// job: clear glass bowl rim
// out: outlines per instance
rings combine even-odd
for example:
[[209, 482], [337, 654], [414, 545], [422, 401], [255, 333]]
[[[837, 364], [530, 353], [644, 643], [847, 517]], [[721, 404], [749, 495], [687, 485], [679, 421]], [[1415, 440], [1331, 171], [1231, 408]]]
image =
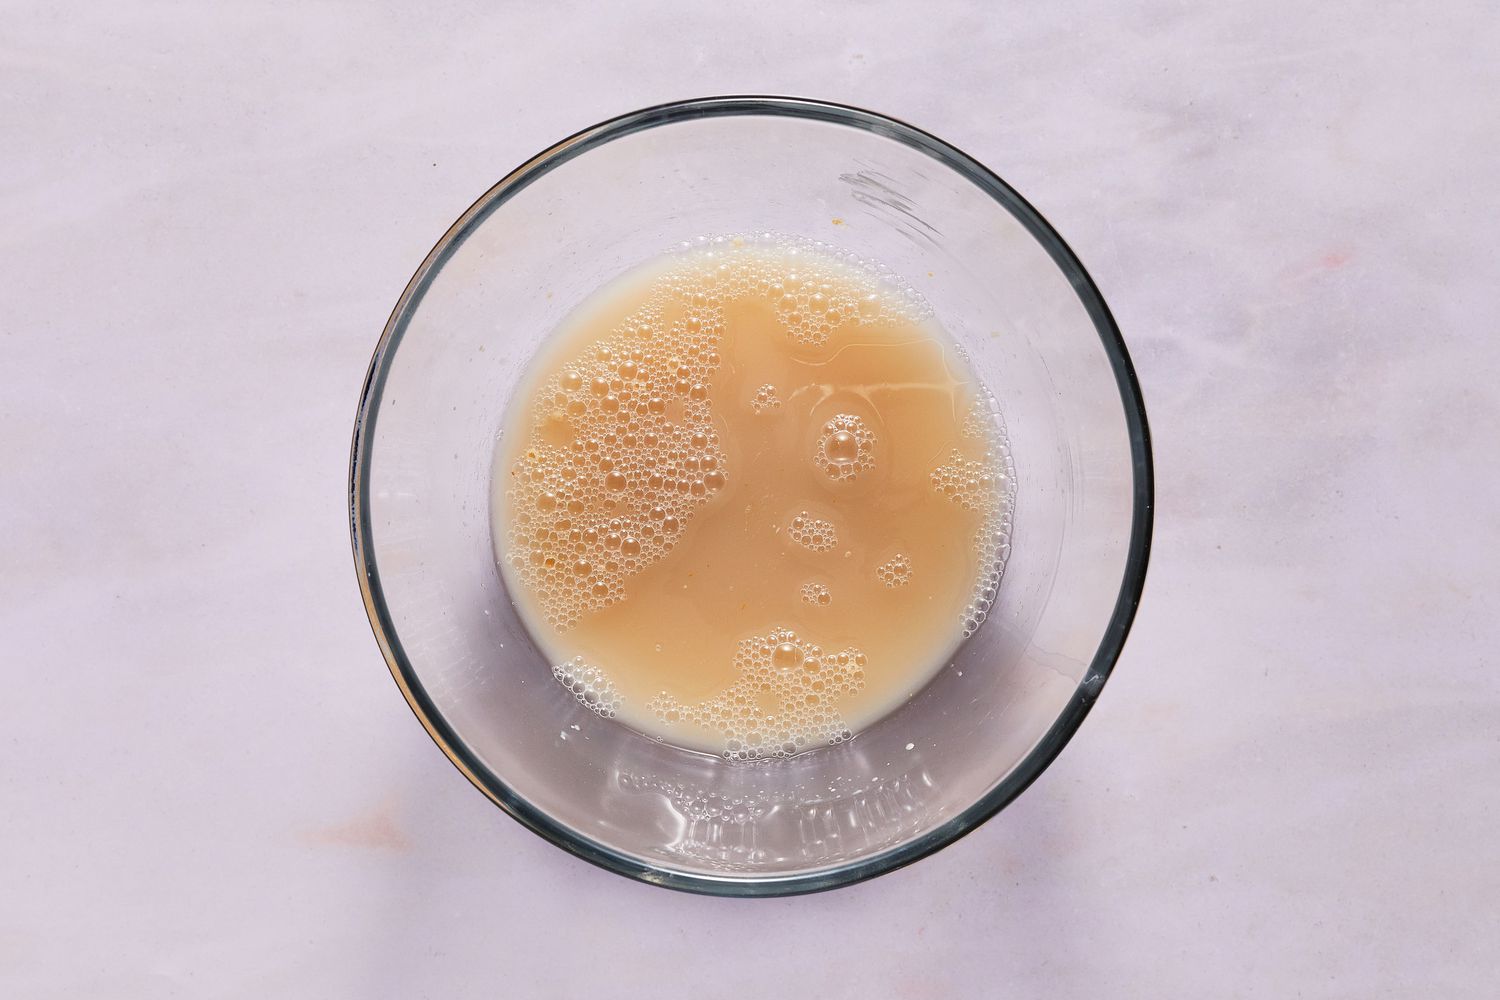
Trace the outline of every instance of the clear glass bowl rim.
[[[1075, 254], [1045, 218], [1006, 182], [965, 152], [905, 122], [859, 108], [809, 99], [771, 96], [722, 96], [667, 103], [624, 114], [575, 133], [521, 164], [484, 193], [444, 234], [413, 275], [388, 319], [373, 355], [359, 401], [351, 448], [349, 490], [351, 537], [358, 582], [374, 634], [392, 675], [415, 715], [450, 761], [495, 804], [533, 832], [586, 861], [642, 882], [690, 892], [737, 897], [782, 896], [826, 890], [862, 881], [907, 865], [950, 844], [983, 823], [1025, 790], [1054, 760], [1085, 718], [1117, 661], [1138, 606], [1146, 574], [1153, 523], [1154, 483], [1148, 422], [1135, 373], [1118, 328], [1097, 287]], [[1133, 514], [1125, 567], [1115, 607], [1088, 669], [1060, 716], [1022, 762], [985, 795], [946, 822], [913, 840], [840, 866], [801, 873], [762, 876], [714, 875], [663, 868], [620, 852], [559, 823], [518, 794], [476, 756], [439, 711], [408, 660], [387, 607], [371, 542], [369, 453], [386, 377], [409, 321], [438, 271], [472, 231], [525, 186], [571, 159], [619, 138], [684, 120], [745, 116], [803, 119], [859, 129], [900, 142], [942, 163], [1005, 207], [1044, 248], [1071, 283], [1091, 319], [1112, 366], [1123, 405], [1133, 468]]]

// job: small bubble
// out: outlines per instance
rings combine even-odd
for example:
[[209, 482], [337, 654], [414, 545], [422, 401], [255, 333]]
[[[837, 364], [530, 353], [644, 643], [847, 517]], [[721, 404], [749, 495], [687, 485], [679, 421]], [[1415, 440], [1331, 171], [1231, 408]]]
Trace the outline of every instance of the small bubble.
[[824, 454], [831, 462], [843, 464], [857, 461], [859, 454], [859, 443], [852, 432], [841, 430], [836, 432], [827, 439], [824, 446]]
[[772, 653], [771, 659], [773, 666], [783, 670], [788, 670], [802, 665], [804, 659], [802, 652], [798, 646], [788, 642], [784, 642], [776, 646]]

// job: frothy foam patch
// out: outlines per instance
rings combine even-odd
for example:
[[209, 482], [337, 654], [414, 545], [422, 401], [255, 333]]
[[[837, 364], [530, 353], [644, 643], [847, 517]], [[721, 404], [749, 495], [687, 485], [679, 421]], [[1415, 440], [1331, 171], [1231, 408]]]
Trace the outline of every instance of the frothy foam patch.
[[761, 414], [777, 410], [782, 404], [777, 388], [772, 384], [768, 383], [760, 386], [750, 401], [750, 406], [753, 413]]
[[810, 582], [800, 587], [800, 596], [803, 603], [815, 606], [827, 606], [832, 603], [831, 593], [828, 587], [822, 583]]
[[799, 344], [816, 347], [826, 342], [833, 331], [845, 324], [860, 324], [898, 319], [920, 320], [930, 315], [930, 308], [916, 292], [883, 267], [836, 248], [810, 241], [765, 234], [751, 239], [729, 237], [702, 241], [688, 247], [712, 253], [717, 249], [748, 251], [755, 259], [754, 289], [773, 303], [779, 325]]
[[835, 525], [830, 521], [816, 517], [804, 510], [795, 516], [788, 525], [787, 534], [798, 544], [814, 552], [825, 552], [831, 550], [837, 543], [837, 531]]
[[614, 718], [622, 702], [621, 697], [608, 677], [599, 669], [590, 665], [580, 656], [553, 668], [554, 677], [573, 694], [581, 704], [602, 717]]
[[854, 646], [830, 653], [789, 629], [778, 629], [740, 641], [734, 660], [737, 678], [723, 693], [700, 703], [686, 704], [663, 691], [647, 707], [663, 723], [684, 721], [719, 733], [724, 741], [724, 757], [735, 760], [790, 756], [815, 746], [838, 744], [853, 737], [836, 704], [838, 698], [863, 689], [866, 655]]
[[894, 588], [904, 586], [911, 581], [913, 571], [910, 558], [904, 554], [898, 553], [889, 560], [877, 567], [876, 574], [881, 583], [888, 588]]
[[977, 460], [969, 459], [956, 449], [930, 476], [933, 488], [964, 509], [982, 513], [981, 521], [973, 536], [974, 549], [979, 560], [980, 572], [970, 601], [963, 610], [962, 629], [964, 638], [971, 637], [984, 622], [998, 594], [999, 583], [1009, 556], [1015, 497], [1015, 472], [1002, 421], [991, 397], [984, 395], [973, 404], [963, 423], [962, 436], [979, 442], [983, 448], [983, 457]]
[[[719, 317], [678, 290], [672, 303], [654, 301], [586, 354], [575, 358], [541, 387], [529, 419], [528, 446], [512, 469], [508, 493], [515, 513], [508, 538], [509, 563], [538, 598], [549, 626], [564, 632], [583, 615], [624, 599], [624, 580], [665, 556], [697, 509], [726, 484], [728, 472], [704, 386], [718, 366]], [[662, 318], [667, 304], [677, 304], [679, 317], [669, 322]]]

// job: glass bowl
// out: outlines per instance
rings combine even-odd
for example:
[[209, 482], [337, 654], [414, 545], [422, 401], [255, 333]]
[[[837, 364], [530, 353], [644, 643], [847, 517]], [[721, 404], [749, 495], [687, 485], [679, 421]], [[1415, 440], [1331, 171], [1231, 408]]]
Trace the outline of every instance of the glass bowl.
[[[1123, 341], [1092, 280], [1052, 227], [1008, 185], [963, 152], [911, 126], [864, 110], [799, 99], [736, 97], [679, 102], [627, 114], [573, 135], [523, 164], [482, 196], [444, 235], [407, 285], [377, 345], [358, 410], [351, 460], [351, 527], [360, 588], [382, 653], [413, 711], [451, 761], [504, 811], [562, 848], [615, 872], [671, 888], [745, 897], [830, 889], [892, 870], [956, 840], [1012, 800], [1052, 761], [1088, 713], [1120, 652], [1144, 582], [1151, 526], [1151, 462], [1145, 413]], [[766, 232], [813, 238], [890, 267], [923, 294], [1000, 404], [1017, 476], [1011, 551], [996, 603], [984, 625], [910, 701], [847, 743], [778, 761], [735, 763], [669, 746], [587, 711], [554, 678], [513, 605], [495, 561], [490, 518], [491, 461], [507, 403], [541, 342], [582, 299], [624, 272], [699, 236]]]

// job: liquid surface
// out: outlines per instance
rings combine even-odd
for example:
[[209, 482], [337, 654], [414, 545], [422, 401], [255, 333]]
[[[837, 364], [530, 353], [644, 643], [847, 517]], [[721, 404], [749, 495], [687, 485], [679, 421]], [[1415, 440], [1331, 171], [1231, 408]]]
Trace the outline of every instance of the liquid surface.
[[918, 297], [868, 269], [816, 246], [781, 240], [729, 238], [703, 242], [616, 283], [580, 310], [549, 340], [510, 411], [497, 453], [493, 536], [511, 591], [560, 681], [591, 709], [678, 744], [742, 759], [786, 755], [844, 740], [915, 693], [979, 624], [993, 601], [1008, 544], [1014, 478], [992, 403]]

